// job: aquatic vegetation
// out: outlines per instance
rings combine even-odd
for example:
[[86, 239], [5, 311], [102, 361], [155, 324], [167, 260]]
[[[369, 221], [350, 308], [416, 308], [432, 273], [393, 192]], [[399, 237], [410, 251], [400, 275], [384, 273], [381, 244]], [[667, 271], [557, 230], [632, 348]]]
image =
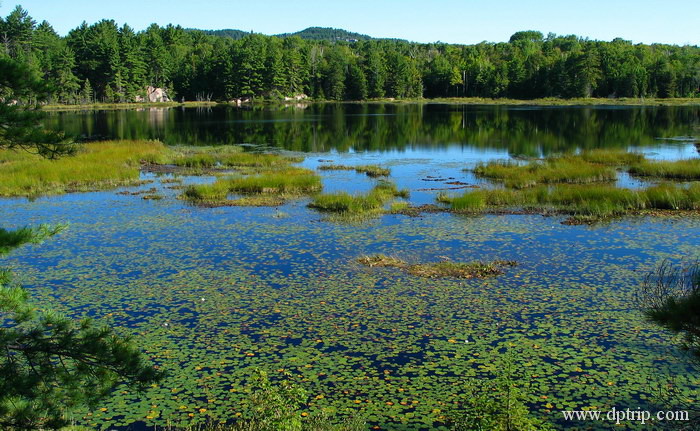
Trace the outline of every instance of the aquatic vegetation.
[[354, 166], [343, 165], [331, 164], [324, 164], [326, 165], [321, 165], [316, 169], [323, 170], [355, 170]]
[[630, 166], [641, 162], [645, 160], [644, 155], [640, 153], [621, 150], [601, 149], [583, 151], [575, 156], [566, 156], [575, 159], [580, 159], [586, 162], [606, 165], [611, 166]]
[[426, 278], [437, 278], [442, 277], [463, 278], [467, 279], [474, 278], [482, 278], [495, 276], [503, 274], [503, 268], [518, 265], [513, 261], [503, 261], [499, 260], [487, 263], [478, 261], [465, 263], [448, 261], [443, 261], [432, 263], [428, 263], [410, 264], [398, 258], [380, 254], [368, 256], [363, 256], [357, 259], [358, 262], [369, 267], [390, 267], [399, 268], [413, 275]]
[[378, 165], [363, 165], [355, 167], [355, 171], [359, 173], [364, 173], [368, 176], [374, 178], [384, 176], [389, 176], [391, 172], [389, 168], [385, 168]]
[[438, 200], [449, 205], [452, 210], [460, 212], [482, 212], [499, 208], [522, 209], [534, 212], [553, 211], [569, 214], [603, 218], [647, 210], [700, 210], [700, 184], [694, 184], [688, 187], [674, 184], [663, 184], [639, 190], [624, 189], [608, 185], [560, 185], [552, 187], [542, 186], [523, 190], [483, 189], [468, 192], [460, 196], [441, 195]]
[[388, 210], [392, 213], [400, 213], [409, 210], [410, 206], [409, 202], [405, 201], [395, 201], [390, 204], [390, 210]]
[[[321, 190], [322, 186], [320, 178], [311, 170], [300, 168], [287, 168], [278, 170], [266, 171], [253, 175], [234, 177], [220, 177], [214, 183], [193, 185], [188, 186], [182, 194], [182, 198], [202, 206], [276, 206], [282, 204], [285, 198], [307, 194]], [[228, 199], [228, 195], [232, 193], [251, 195], [238, 199]]]
[[671, 179], [690, 180], [700, 180], [700, 159], [685, 159], [674, 161], [644, 161], [630, 167], [629, 171], [631, 175], [654, 177]]
[[399, 190], [394, 183], [387, 181], [379, 181], [372, 190], [365, 194], [357, 194], [353, 195], [345, 192], [341, 192], [328, 194], [322, 194], [315, 196], [309, 206], [319, 211], [344, 214], [345, 215], [367, 215], [378, 214], [382, 212], [386, 204], [397, 197], [407, 198], [409, 194], [408, 190]]
[[[73, 211], [73, 228], [58, 245], [50, 243], [27, 250], [8, 264], [21, 262], [39, 306], [61, 303], [61, 311], [79, 316], [88, 310], [96, 316], [106, 316], [130, 334], [169, 375], [163, 384], [141, 393], [117, 391], [109, 402], [75, 414], [76, 422], [91, 429], [125, 429], [136, 422], [152, 426], [199, 424], [246, 415], [247, 386], [254, 367], [269, 370], [271, 382], [290, 380], [307, 390], [309, 402], [299, 410], [311, 417], [327, 412], [337, 422], [349, 417], [365, 417], [368, 427], [448, 430], [450, 419], [459, 419], [460, 395], [468, 384], [483, 386], [498, 373], [491, 349], [514, 351], [516, 368], [532, 378], [528, 386], [518, 386], [534, 416], [556, 422], [558, 410], [593, 405], [606, 407], [621, 399], [636, 398], [645, 409], [652, 384], [674, 374], [685, 398], [697, 399], [697, 388], [670, 355], [665, 335], [629, 309], [630, 291], [641, 273], [665, 253], [687, 254], [697, 247], [698, 219], [682, 217], [675, 221], [622, 222], [602, 227], [563, 227], [547, 218], [526, 216], [454, 217], [442, 214], [416, 219], [390, 216], [358, 228], [338, 223], [318, 223], [316, 215], [299, 204], [284, 207], [289, 219], [273, 219], [273, 210], [200, 211], [168, 199], [155, 206], [137, 199], [106, 201], [99, 195], [88, 195], [81, 207], [60, 198], [0, 207], [2, 218], [15, 226], [32, 216]], [[418, 277], [399, 269], [362, 267], [353, 259], [381, 252], [415, 262], [431, 262], [444, 255], [456, 262], [499, 257], [516, 260], [521, 264], [496, 278]], [[168, 252], [143, 253], [144, 247]]]
[[371, 267], [404, 267], [408, 264], [406, 262], [398, 258], [381, 254], [374, 254], [376, 255], [363, 256], [359, 257], [357, 261], [362, 264]]
[[525, 164], [508, 161], [495, 161], [477, 165], [473, 171], [478, 176], [504, 182], [505, 187], [514, 188], [523, 188], [530, 187], [540, 184], [569, 183], [586, 183], [610, 181], [617, 179], [614, 169], [607, 166], [586, 162], [576, 157], [558, 157]]
[[161, 200], [165, 197], [163, 195], [154, 193], [152, 194], [144, 194], [142, 197], [143, 200]]
[[234, 177], [220, 180], [227, 184], [229, 191], [234, 192], [251, 194], [266, 193], [296, 195], [305, 194], [321, 190], [322, 187], [320, 178], [311, 170], [300, 168], [290, 168], [282, 170], [263, 172], [259, 174], [240, 177]]
[[263, 168], [284, 167], [303, 161], [304, 157], [266, 153], [243, 152], [241, 146], [232, 146], [187, 147], [176, 147], [172, 148], [171, 163], [177, 166], [192, 168], [207, 168], [254, 167]]
[[6, 150], [0, 151], [0, 196], [32, 196], [46, 194], [59, 194], [74, 191], [87, 191], [107, 189], [120, 186], [138, 184], [141, 162], [155, 163], [163, 160], [167, 151], [165, 146], [157, 141], [108, 141], [82, 145], [76, 155], [63, 157], [57, 160], [50, 160], [22, 151]]
[[391, 172], [389, 168], [384, 168], [378, 165], [364, 165], [354, 166], [331, 164], [321, 165], [317, 168], [320, 170], [353, 170], [359, 173], [363, 173], [370, 177], [375, 178], [385, 176], [390, 176]]

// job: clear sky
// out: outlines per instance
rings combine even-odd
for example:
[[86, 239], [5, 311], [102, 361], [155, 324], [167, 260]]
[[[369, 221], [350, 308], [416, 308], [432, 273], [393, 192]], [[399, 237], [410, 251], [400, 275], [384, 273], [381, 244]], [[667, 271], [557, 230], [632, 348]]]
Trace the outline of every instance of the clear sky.
[[127, 23], [139, 31], [154, 23], [162, 25], [177, 24], [189, 28], [212, 29], [230, 28], [272, 34], [298, 31], [311, 26], [336, 27], [377, 37], [393, 37], [422, 42], [476, 43], [482, 41], [507, 41], [512, 33], [521, 30], [538, 30], [544, 33], [573, 34], [600, 40], [611, 40], [616, 37], [644, 43], [700, 44], [700, 0], [587, 0], [583, 1], [525, 0], [349, 0], [343, 1], [311, 0], [25, 0], [0, 0], [0, 15], [5, 16], [20, 3], [38, 23], [47, 19], [62, 36], [83, 21], [93, 23], [104, 18], [113, 19], [119, 24]]

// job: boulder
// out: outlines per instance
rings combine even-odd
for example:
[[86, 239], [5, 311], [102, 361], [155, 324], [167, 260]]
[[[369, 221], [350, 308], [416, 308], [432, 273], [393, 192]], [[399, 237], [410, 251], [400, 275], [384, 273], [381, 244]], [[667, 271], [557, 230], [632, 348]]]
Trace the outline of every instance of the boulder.
[[147, 96], [148, 102], [154, 103], [165, 102], [169, 102], [170, 100], [165, 89], [148, 86], [147, 89]]

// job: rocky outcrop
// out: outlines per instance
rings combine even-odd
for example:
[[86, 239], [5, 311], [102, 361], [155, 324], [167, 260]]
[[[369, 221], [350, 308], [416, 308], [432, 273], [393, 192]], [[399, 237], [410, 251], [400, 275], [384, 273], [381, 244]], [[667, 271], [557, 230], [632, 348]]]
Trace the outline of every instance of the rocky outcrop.
[[147, 98], [146, 96], [146, 101], [152, 103], [166, 102], [170, 102], [171, 100], [167, 94], [166, 90], [162, 88], [158, 88], [150, 86], [148, 86], [146, 90]]
[[307, 99], [309, 97], [305, 94], [301, 93], [302, 94], [297, 94], [292, 97], [285, 97], [284, 100], [287, 101], [299, 101]]

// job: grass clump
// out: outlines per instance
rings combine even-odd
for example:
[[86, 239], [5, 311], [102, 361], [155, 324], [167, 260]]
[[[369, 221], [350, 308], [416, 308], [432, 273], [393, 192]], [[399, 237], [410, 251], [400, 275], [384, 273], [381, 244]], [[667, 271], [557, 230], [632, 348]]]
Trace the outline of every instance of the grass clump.
[[344, 165], [330, 164], [328, 165], [322, 165], [317, 168], [320, 170], [353, 170], [358, 173], [363, 173], [370, 177], [374, 178], [390, 176], [391, 171], [387, 168], [382, 167], [378, 165], [368, 165], [352, 166]]
[[427, 278], [441, 278], [445, 277], [471, 279], [472, 278], [484, 278], [502, 275], [504, 272], [502, 268], [506, 266], [515, 266], [516, 262], [506, 261], [497, 261], [486, 263], [478, 261], [465, 263], [442, 261], [443, 262], [409, 265], [406, 271], [414, 275]]
[[324, 165], [321, 165], [317, 168], [320, 170], [355, 170], [355, 167], [346, 165], [328, 164]]
[[258, 194], [262, 193], [271, 194], [278, 194], [299, 195], [319, 191], [322, 187], [320, 178], [314, 172], [307, 169], [299, 168], [289, 168], [284, 170], [265, 172], [255, 175], [225, 179], [223, 180], [227, 185], [229, 191], [247, 194]]
[[377, 165], [363, 165], [361, 166], [356, 166], [355, 171], [359, 173], [364, 173], [368, 176], [374, 178], [385, 176], [389, 176], [391, 172], [389, 168], [385, 168]]
[[690, 180], [696, 180], [700, 179], [700, 159], [684, 159], [686, 160], [668, 161], [644, 161], [630, 167], [629, 172], [633, 175], [671, 179]]
[[265, 168], [286, 167], [293, 163], [297, 163], [303, 161], [303, 157], [291, 156], [286, 156], [278, 154], [262, 153], [243, 152], [240, 146], [209, 146], [205, 147], [174, 147], [171, 163], [177, 166], [192, 168], [211, 168], [250, 167]]
[[521, 190], [488, 190], [482, 189], [468, 192], [461, 196], [454, 197], [443, 195], [437, 199], [446, 204], [453, 210], [459, 212], [482, 212], [502, 208], [513, 210], [522, 210], [534, 212], [544, 212], [553, 211], [578, 216], [587, 217], [591, 220], [602, 219], [647, 210], [700, 210], [700, 184], [693, 184], [687, 188], [676, 184], [662, 184], [639, 190], [624, 189], [608, 185], [574, 185], [542, 186]]
[[363, 256], [357, 259], [358, 262], [364, 265], [371, 267], [404, 267], [408, 264], [406, 262], [400, 259], [382, 254], [376, 254], [369, 256]]
[[540, 184], [575, 183], [579, 184], [596, 182], [611, 181], [616, 180], [616, 173], [611, 167], [587, 162], [575, 157], [559, 157], [531, 163], [523, 165], [508, 161], [496, 161], [478, 165], [473, 172], [478, 176], [503, 182], [507, 188], [523, 188], [530, 187]]
[[75, 191], [85, 191], [100, 190], [139, 183], [141, 162], [157, 163], [163, 160], [167, 152], [166, 148], [161, 142], [155, 141], [141, 140], [137, 141], [110, 141], [80, 145], [76, 155], [63, 157], [57, 160], [50, 160], [23, 151], [7, 150], [0, 151], [0, 196], [33, 196], [45, 194], [58, 194]]
[[[303, 195], [321, 190], [322, 186], [320, 178], [311, 170], [300, 168], [288, 168], [279, 170], [267, 171], [257, 174], [248, 176], [219, 178], [214, 183], [188, 186], [182, 194], [182, 198], [198, 205], [205, 206], [276, 206], [282, 204], [287, 197]], [[248, 195], [236, 200], [230, 200], [227, 196], [232, 193]]]
[[385, 204], [397, 197], [408, 197], [408, 190], [399, 190], [396, 185], [388, 181], [380, 181], [371, 191], [365, 194], [357, 195], [353, 195], [343, 192], [328, 194], [322, 194], [315, 197], [309, 206], [320, 211], [336, 213], [348, 215], [368, 215], [373, 213], [377, 214], [383, 211]]
[[641, 162], [645, 159], [643, 154], [621, 150], [598, 149], [594, 150], [587, 150], [582, 152], [576, 156], [569, 156], [573, 158], [578, 158], [586, 162], [610, 166], [630, 166]]
[[430, 278], [442, 278], [446, 277], [467, 279], [474, 278], [483, 278], [497, 276], [504, 273], [503, 268], [518, 265], [513, 261], [507, 261], [497, 260], [492, 262], [486, 263], [478, 261], [463, 263], [447, 261], [443, 261], [434, 263], [428, 263], [410, 264], [400, 259], [382, 254], [375, 254], [377, 255], [363, 256], [357, 259], [358, 263], [371, 267], [389, 267], [398, 268], [410, 274], [421, 277]]

